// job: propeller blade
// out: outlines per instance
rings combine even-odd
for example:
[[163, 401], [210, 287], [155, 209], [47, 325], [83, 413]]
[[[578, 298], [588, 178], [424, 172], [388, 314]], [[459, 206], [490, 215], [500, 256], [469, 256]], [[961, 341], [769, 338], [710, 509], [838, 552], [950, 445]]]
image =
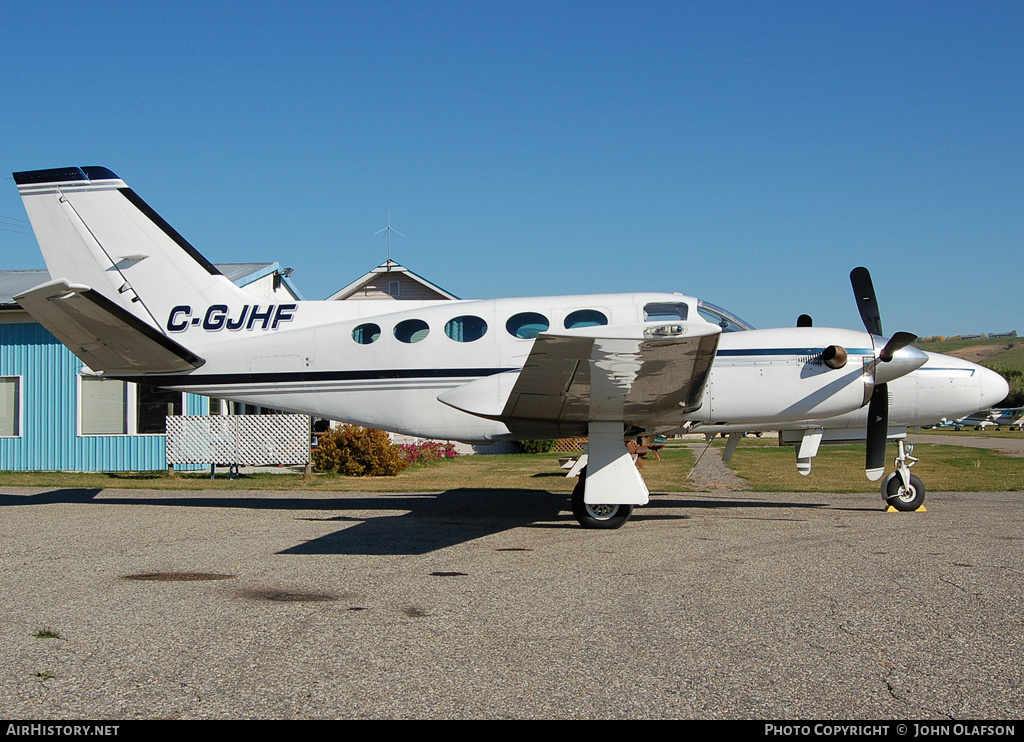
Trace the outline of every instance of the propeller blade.
[[868, 479], [875, 482], [884, 474], [888, 424], [888, 393], [886, 384], [880, 384], [875, 386], [869, 403], [866, 440], [866, 457], [865, 472]]
[[918, 336], [908, 332], [897, 332], [891, 337], [882, 350], [879, 355], [879, 360], [886, 363], [891, 362], [895, 353], [916, 341]]
[[[865, 393], [871, 389], [867, 419], [865, 472], [868, 479], [874, 481], [880, 479], [885, 471], [885, 457], [888, 433], [888, 411], [889, 401], [886, 381], [906, 374], [921, 366], [927, 360], [927, 356], [919, 351], [902, 355], [900, 361], [892, 366], [879, 366], [893, 362], [896, 353], [916, 341], [918, 337], [909, 332], [897, 332], [887, 341], [885, 346], [874, 359], [864, 359]], [[861, 318], [874, 346], [876, 336], [884, 337], [877, 299], [869, 271], [863, 267], [858, 267], [851, 271], [850, 277]]]
[[873, 335], [883, 335], [879, 309], [869, 270], [863, 267], [857, 267], [851, 272], [850, 277], [858, 307], [865, 328]]

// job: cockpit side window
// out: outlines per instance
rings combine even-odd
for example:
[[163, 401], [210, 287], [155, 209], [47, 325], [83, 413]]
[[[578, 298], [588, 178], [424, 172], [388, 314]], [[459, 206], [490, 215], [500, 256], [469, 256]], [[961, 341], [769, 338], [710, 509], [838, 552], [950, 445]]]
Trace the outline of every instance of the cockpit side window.
[[686, 320], [688, 315], [688, 304], [681, 302], [651, 302], [644, 305], [644, 321], [673, 321]]
[[719, 325], [724, 333], [751, 330], [755, 329], [753, 326], [728, 311], [707, 302], [700, 301], [698, 305], [698, 314], [707, 321]]

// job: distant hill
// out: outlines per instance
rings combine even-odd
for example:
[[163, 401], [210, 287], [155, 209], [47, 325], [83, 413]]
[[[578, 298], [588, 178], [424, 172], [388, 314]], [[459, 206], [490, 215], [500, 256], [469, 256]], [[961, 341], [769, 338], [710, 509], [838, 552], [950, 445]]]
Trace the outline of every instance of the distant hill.
[[1009, 338], [981, 338], [948, 340], [919, 340], [913, 344], [922, 350], [947, 354], [994, 368], [1012, 368], [1024, 371], [1024, 338], [1011, 337]]

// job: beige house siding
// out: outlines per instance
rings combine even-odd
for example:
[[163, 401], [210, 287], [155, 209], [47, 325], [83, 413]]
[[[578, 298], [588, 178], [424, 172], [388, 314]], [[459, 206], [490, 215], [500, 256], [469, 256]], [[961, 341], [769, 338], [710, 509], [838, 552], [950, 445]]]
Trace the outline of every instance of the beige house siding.
[[375, 300], [433, 301], [455, 299], [455, 296], [393, 261], [389, 260], [329, 297], [330, 301]]
[[379, 300], [437, 300], [447, 298], [402, 273], [392, 274], [379, 274], [348, 298], [352, 299]]

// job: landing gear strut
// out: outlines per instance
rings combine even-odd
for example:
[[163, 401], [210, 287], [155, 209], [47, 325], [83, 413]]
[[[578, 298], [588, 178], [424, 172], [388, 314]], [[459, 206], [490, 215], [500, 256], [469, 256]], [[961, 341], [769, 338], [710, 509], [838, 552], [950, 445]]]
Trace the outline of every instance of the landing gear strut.
[[896, 471], [892, 473], [883, 480], [881, 488], [882, 496], [888, 504], [897, 510], [907, 512], [914, 511], [922, 507], [925, 497], [925, 488], [921, 480], [916, 476], [910, 474], [909, 469], [919, 460], [912, 456], [913, 444], [907, 443], [902, 438], [896, 441], [898, 448], [898, 455], [895, 461]]

